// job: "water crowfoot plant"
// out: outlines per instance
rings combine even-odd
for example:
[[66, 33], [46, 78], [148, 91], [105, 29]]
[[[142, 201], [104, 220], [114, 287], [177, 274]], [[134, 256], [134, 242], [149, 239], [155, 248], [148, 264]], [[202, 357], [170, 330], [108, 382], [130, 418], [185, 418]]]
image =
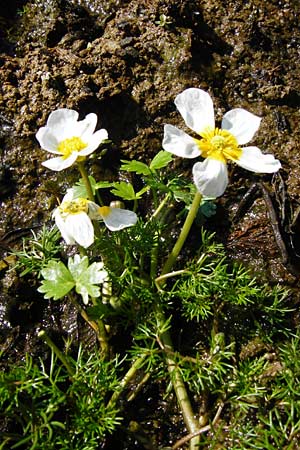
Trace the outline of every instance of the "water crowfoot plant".
[[[222, 446], [230, 429], [233, 442], [243, 442], [230, 423], [234, 422], [239, 402], [244, 406], [238, 411], [243, 424], [250, 424], [259, 432], [256, 422], [261, 415], [263, 427], [270, 427], [263, 409], [267, 391], [264, 375], [270, 368], [269, 359], [260, 354], [248, 363], [243, 347], [250, 339], [260, 339], [260, 348], [269, 352], [270, 339], [278, 334], [282, 340], [291, 333], [285, 321], [290, 311], [287, 301], [288, 294], [277, 288], [261, 287], [247, 270], [227, 260], [224, 249], [211, 234], [199, 227], [209, 216], [212, 221], [216, 206], [207, 197], [221, 196], [228, 183], [226, 163], [232, 159], [249, 170], [271, 173], [280, 169], [280, 163], [271, 155], [264, 155], [255, 147], [240, 147], [250, 140], [259, 127], [260, 118], [239, 108], [225, 113], [221, 129], [215, 128], [212, 100], [208, 94], [199, 89], [189, 89], [177, 96], [175, 102], [186, 123], [201, 139], [191, 137], [171, 125], [166, 125], [162, 150], [149, 162], [122, 160], [121, 170], [130, 172], [141, 179], [137, 189], [134, 184], [123, 181], [96, 180], [85, 170], [84, 161], [104, 133], [94, 132], [96, 123], [92, 115], [78, 123], [78, 115], [62, 109], [50, 116], [46, 126], [38, 131], [38, 139], [45, 149], [55, 149], [61, 155], [45, 167], [60, 171], [75, 162], [81, 176], [80, 182], [69, 188], [52, 215], [62, 238], [60, 245], [56, 243], [50, 256], [32, 261], [32, 253], [28, 250], [28, 269], [21, 272], [33, 277], [38, 272], [38, 291], [47, 299], [71, 301], [95, 332], [98, 339], [96, 348], [82, 346], [76, 362], [67, 352], [65, 356], [47, 334], [40, 334], [64, 366], [59, 370], [70, 378], [63, 386], [63, 407], [55, 406], [66, 421], [63, 431], [52, 436], [51, 448], [70, 449], [120, 448], [120, 431], [125, 442], [138, 422], [136, 429], [150, 432], [148, 441], [158, 448], [175, 442], [173, 449], [185, 444], [192, 450]], [[176, 436], [168, 436], [166, 427], [162, 429], [162, 442], [148, 427], [150, 414], [142, 400], [145, 391], [156, 385], [166, 404], [171, 403], [170, 382], [184, 423], [176, 424]], [[189, 178], [170, 170], [172, 154], [194, 158], [202, 155], [206, 160], [202, 163], [196, 163], [193, 170], [195, 186]], [[130, 208], [106, 206], [97, 194], [100, 189], [107, 189]], [[188, 434], [181, 440], [177, 434], [184, 425]], [[45, 450], [41, 434], [35, 444]], [[26, 264], [26, 248], [18, 267]], [[192, 229], [193, 235], [193, 249], [187, 242]], [[273, 416], [278, 417], [280, 407]]]

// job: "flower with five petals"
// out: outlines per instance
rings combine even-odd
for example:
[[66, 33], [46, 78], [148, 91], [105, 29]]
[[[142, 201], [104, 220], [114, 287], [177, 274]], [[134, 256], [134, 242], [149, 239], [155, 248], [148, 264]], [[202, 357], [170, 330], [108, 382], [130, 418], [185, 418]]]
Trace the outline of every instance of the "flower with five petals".
[[55, 171], [60, 171], [71, 166], [77, 159], [82, 160], [96, 150], [99, 146], [101, 142], [108, 138], [108, 133], [104, 128], [94, 132], [97, 122], [97, 115], [93, 113], [88, 114], [83, 120], [78, 121], [79, 112], [69, 109], [63, 108], [54, 111], [50, 114], [45, 127], [41, 127], [36, 134], [36, 137], [43, 149], [53, 154], [60, 155], [41, 163], [46, 167]]
[[77, 243], [85, 248], [89, 247], [94, 241], [94, 228], [91, 220], [102, 220], [110, 231], [117, 231], [127, 227], [135, 225], [137, 218], [136, 214], [131, 211], [119, 208], [114, 208], [107, 206], [100, 206], [93, 202], [84, 198], [74, 198], [74, 190], [69, 188], [60, 205], [53, 211], [53, 216], [63, 238], [68, 245]]
[[174, 126], [167, 124], [164, 128], [163, 149], [178, 156], [188, 158], [195, 158], [201, 155], [206, 160], [194, 164], [193, 169], [194, 183], [201, 194], [206, 197], [216, 198], [223, 194], [228, 184], [227, 161], [233, 161], [243, 168], [253, 172], [262, 173], [272, 173], [278, 171], [282, 164], [270, 154], [263, 154], [259, 148], [254, 146], [240, 147], [251, 140], [259, 127], [261, 119], [255, 115], [241, 108], [232, 109], [223, 116], [221, 128], [216, 128], [214, 114], [213, 103], [209, 94], [201, 89], [189, 88], [178, 95], [175, 100], [175, 105], [182, 116], [187, 126], [197, 134], [200, 138], [194, 138]]

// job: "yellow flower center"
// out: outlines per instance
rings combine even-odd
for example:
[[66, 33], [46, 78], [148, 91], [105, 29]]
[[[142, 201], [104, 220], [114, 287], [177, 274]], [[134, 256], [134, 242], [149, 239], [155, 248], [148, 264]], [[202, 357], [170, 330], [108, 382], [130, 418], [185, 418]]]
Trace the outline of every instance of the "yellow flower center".
[[69, 201], [65, 201], [59, 206], [59, 210], [62, 217], [66, 217], [69, 215], [75, 215], [83, 212], [87, 213], [88, 211], [88, 200], [83, 198], [79, 198]]
[[99, 207], [99, 214], [103, 217], [108, 216], [110, 213], [111, 208], [107, 206], [101, 206], [103, 207]]
[[196, 140], [199, 147], [201, 151], [201, 155], [205, 158], [210, 158], [215, 159], [221, 161], [225, 163], [229, 160], [237, 160], [241, 157], [242, 151], [240, 147], [239, 149], [238, 143], [235, 137], [229, 131], [217, 128], [207, 127], [201, 134], [202, 139]]
[[57, 149], [62, 155], [64, 159], [68, 158], [73, 152], [78, 152], [88, 146], [87, 145], [87, 144], [83, 142], [81, 138], [79, 137], [73, 136], [75, 137], [65, 139], [65, 140], [61, 141], [57, 147]]

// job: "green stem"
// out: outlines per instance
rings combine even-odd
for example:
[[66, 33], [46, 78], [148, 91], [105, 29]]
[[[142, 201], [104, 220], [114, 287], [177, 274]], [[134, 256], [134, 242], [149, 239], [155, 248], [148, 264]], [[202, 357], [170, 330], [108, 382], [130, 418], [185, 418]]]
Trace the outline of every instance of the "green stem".
[[107, 407], [112, 407], [117, 401], [121, 394], [123, 390], [134, 377], [136, 373], [140, 368], [147, 355], [145, 352], [143, 355], [136, 359], [130, 368], [121, 381], [119, 385], [119, 389], [118, 389], [114, 392], [107, 405]]
[[66, 368], [67, 371], [71, 378], [73, 376], [75, 372], [73, 368], [72, 368], [63, 352], [58, 348], [44, 330], [42, 330], [38, 333], [38, 337], [43, 339], [51, 349]]
[[98, 318], [97, 322], [93, 320], [90, 319], [84, 308], [81, 307], [81, 306], [74, 297], [69, 294], [68, 296], [69, 300], [73, 303], [78, 311], [82, 317], [95, 332], [101, 348], [101, 351], [104, 357], [107, 357], [109, 354], [109, 346], [105, 326], [102, 320]]
[[151, 190], [153, 198], [154, 207], [157, 208], [158, 206], [158, 198], [156, 190], [153, 187]]
[[133, 210], [135, 213], [137, 211], [138, 205], [138, 200], [136, 199], [134, 199]]
[[155, 278], [157, 271], [158, 259], [159, 243], [158, 238], [159, 240], [158, 234], [156, 231], [153, 245], [151, 251], [150, 270], [150, 275], [151, 279], [155, 279]]
[[[95, 202], [95, 200], [92, 188], [87, 171], [86, 170], [85, 166], [83, 161], [78, 161], [77, 164], [78, 168], [85, 185], [87, 191], [88, 199], [91, 201]], [[104, 205], [103, 204], [99, 194], [100, 205]]]
[[[192, 408], [190, 400], [181, 375], [176, 362], [174, 349], [169, 331], [165, 331], [160, 337], [161, 344], [164, 351], [170, 376], [180, 409], [182, 412], [183, 418], [189, 433], [195, 433], [199, 428], [199, 424]], [[199, 442], [199, 435], [190, 440], [190, 450], [198, 450]], [[165, 324], [165, 317], [162, 311], [158, 311], [157, 314], [158, 326]]]
[[[78, 161], [77, 164], [79, 170], [87, 191], [88, 197], [89, 200], [95, 202], [95, 199], [89, 177], [87, 172], [83, 161]], [[98, 236], [100, 235], [100, 230], [98, 221], [94, 221], [94, 227], [95, 235]], [[103, 202], [99, 193], [97, 191], [97, 199], [100, 205], [103, 206]]]
[[180, 234], [162, 269], [161, 276], [169, 272], [174, 264], [185, 242], [198, 211], [202, 197], [202, 196], [198, 191], [195, 195], [194, 199]]
[[170, 194], [168, 193], [161, 202], [155, 211], [150, 218], [150, 220], [154, 219], [155, 218], [159, 215], [161, 211], [164, 207], [165, 205], [168, 201], [170, 197]]
[[184, 274], [185, 273], [190, 273], [185, 269], [180, 269], [182, 270], [173, 271], [157, 277], [154, 281], [155, 284], [158, 290], [159, 291], [163, 291], [163, 289], [161, 289], [160, 284], [163, 280], [164, 281], [169, 278]]
[[[199, 424], [195, 417], [181, 374], [177, 367], [171, 336], [168, 330], [159, 337], [164, 350], [169, 372], [177, 399], [179, 405], [182, 412], [184, 421], [190, 434], [199, 431]], [[191, 207], [179, 236], [161, 271], [160, 280], [163, 281], [163, 276], [169, 273], [177, 258], [185, 242], [197, 213], [199, 208], [202, 196], [198, 191], [195, 196]], [[200, 438], [197, 436], [191, 439], [189, 446], [190, 450], [194, 450], [198, 449]], [[163, 325], [165, 322], [165, 318], [164, 314], [161, 310], [157, 310], [157, 319], [159, 324]], [[159, 285], [159, 281], [156, 280], [156, 284]]]
[[[110, 349], [108, 341], [108, 337], [104, 322], [99, 318], [96, 322], [98, 327], [98, 332], [97, 336], [101, 346], [101, 350], [104, 356], [104, 357], [108, 357], [110, 352]], [[92, 302], [96, 307], [97, 303], [96, 299], [92, 297]]]

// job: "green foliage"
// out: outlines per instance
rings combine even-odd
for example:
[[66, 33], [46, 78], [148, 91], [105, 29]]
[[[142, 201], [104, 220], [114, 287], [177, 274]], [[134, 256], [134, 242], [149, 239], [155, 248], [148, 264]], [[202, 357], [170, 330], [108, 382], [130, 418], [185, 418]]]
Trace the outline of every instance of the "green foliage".
[[173, 155], [168, 152], [162, 150], [153, 158], [149, 166], [151, 171], [155, 171], [161, 169], [165, 167], [173, 160]]
[[66, 266], [60, 261], [55, 261], [51, 260], [46, 267], [42, 269], [41, 274], [44, 279], [41, 286], [38, 289], [38, 291], [45, 294], [44, 297], [47, 299], [53, 298], [55, 300], [59, 299], [63, 297], [75, 286], [75, 282], [70, 272]]
[[73, 259], [71, 256], [68, 260], [68, 268], [60, 261], [55, 261], [51, 260], [48, 264], [41, 272], [44, 279], [41, 286], [38, 289], [39, 292], [44, 293], [46, 299], [52, 298], [55, 300], [60, 299], [66, 295], [74, 286], [77, 293], [81, 295], [84, 303], [88, 304], [88, 297], [100, 297], [100, 288], [95, 285], [102, 283], [105, 279], [108, 273], [103, 268], [103, 263], [94, 262], [89, 267], [89, 262], [87, 256], [80, 257], [79, 255], [75, 255]]
[[142, 175], [149, 176], [153, 175], [154, 172], [167, 166], [173, 159], [172, 155], [168, 152], [162, 150], [156, 155], [150, 163], [150, 165], [141, 162], [136, 160], [126, 161], [128, 160], [122, 160], [121, 170], [131, 172]]
[[32, 233], [33, 237], [23, 239], [23, 249], [12, 253], [18, 257], [17, 262], [15, 267], [17, 270], [21, 270], [20, 276], [24, 276], [30, 273], [35, 273], [39, 278], [41, 271], [48, 263], [51, 259], [56, 259], [61, 248], [58, 242], [60, 239], [60, 234], [57, 228], [55, 227], [48, 228], [44, 225], [40, 231], [36, 234], [33, 230]]
[[123, 182], [117, 182], [113, 183], [113, 188], [111, 191], [112, 194], [125, 200], [139, 200], [145, 192], [149, 189], [148, 186], [145, 187], [136, 193], [134, 190], [133, 186], [131, 183]]
[[209, 349], [207, 352], [196, 351], [195, 357], [178, 358], [178, 365], [180, 366], [184, 381], [188, 384], [191, 391], [200, 395], [204, 392], [209, 391], [213, 395], [219, 393], [223, 384], [233, 369], [234, 345], [233, 343], [225, 344], [224, 335], [223, 333], [217, 333], [210, 338]]
[[146, 164], [142, 162], [135, 160], [128, 161], [126, 160], [121, 160], [122, 164], [120, 169], [124, 171], [133, 172], [139, 175], [143, 175], [148, 176], [152, 174], [150, 167]]
[[277, 286], [272, 288], [266, 285], [261, 286], [246, 268], [241, 265], [227, 261], [223, 247], [213, 242], [212, 237], [202, 236], [202, 237], [203, 244], [198, 258], [188, 263], [186, 268], [175, 281], [170, 292], [171, 298], [174, 302], [180, 300], [183, 315], [188, 320], [194, 320], [198, 322], [212, 318], [215, 322], [223, 323], [227, 315], [237, 315], [237, 323], [241, 321], [241, 328], [248, 322], [253, 327], [253, 316], [256, 316], [256, 326], [261, 328], [262, 333], [267, 329], [266, 339], [270, 339], [272, 335], [277, 334], [280, 325], [280, 331], [289, 334], [290, 329], [285, 319], [293, 309], [288, 305], [289, 295], [288, 291]]
[[116, 196], [128, 201], [132, 200], [134, 201], [139, 200], [150, 188], [161, 188], [166, 190], [166, 186], [161, 181], [157, 173], [157, 171], [167, 166], [172, 160], [172, 156], [169, 152], [161, 151], [153, 158], [149, 165], [139, 161], [133, 160], [132, 161], [122, 160], [121, 170], [135, 173], [135, 174], [144, 176], [147, 182], [145, 186], [136, 193], [134, 187], [130, 182], [119, 181], [117, 182], [110, 182], [102, 181], [92, 185], [96, 189], [112, 188], [111, 193]]
[[46, 450], [57, 448], [67, 450], [98, 449], [105, 435], [111, 433], [121, 421], [118, 409], [114, 406], [107, 406], [105, 398], [119, 385], [116, 372], [120, 364], [117, 359], [105, 363], [97, 352], [88, 356], [79, 350], [77, 360], [71, 361], [76, 369], [71, 381], [67, 373], [52, 354], [49, 364], [42, 361], [34, 362], [32, 358], [27, 356], [26, 361], [10, 368], [10, 372], [0, 372], [0, 415], [1, 423], [13, 424], [14, 433], [3, 436], [1, 448], [4, 450], [22, 448]]
[[[85, 185], [84, 181], [81, 177], [78, 182], [74, 183], [76, 184], [72, 186], [73, 192], [73, 197], [76, 198], [88, 198], [88, 194], [87, 189]], [[93, 194], [95, 195], [96, 189], [96, 181], [94, 177], [90, 176], [89, 175], [89, 179]]]
[[[214, 216], [217, 207], [212, 199], [203, 199], [197, 212], [200, 198], [193, 183], [180, 175], [170, 173], [168, 166], [173, 159], [169, 152], [161, 151], [148, 163], [123, 160], [121, 169], [140, 177], [139, 187], [124, 181], [98, 181], [89, 176], [92, 192], [108, 188], [111, 194], [132, 203], [141, 216], [135, 226], [116, 232], [95, 226], [95, 242], [86, 250], [87, 256], [69, 257], [67, 266], [60, 258], [59, 233], [45, 229], [26, 244], [23, 251], [17, 254], [22, 274], [36, 274], [43, 279], [38, 290], [48, 299], [59, 300], [73, 290], [88, 304], [88, 298], [93, 297], [93, 306], [80, 311], [102, 346], [103, 355], [93, 348], [79, 353], [76, 361], [56, 350], [58, 356], [68, 368], [66, 360], [70, 360], [69, 376], [52, 355], [50, 363], [34, 362], [28, 357], [25, 364], [10, 368], [7, 374], [2, 374], [0, 390], [4, 420], [10, 430], [16, 420], [18, 430], [5, 436], [3, 449], [25, 447], [32, 449], [95, 450], [106, 445], [107, 436], [120, 430], [120, 411], [135, 421], [145, 414], [143, 385], [147, 382], [168, 401], [169, 381], [185, 383], [196, 407], [211, 425], [209, 434], [203, 434], [199, 448], [266, 449], [290, 448], [300, 435], [300, 402], [298, 388], [300, 373], [298, 335], [291, 341], [292, 331], [290, 294], [279, 286], [260, 285], [246, 268], [229, 260], [223, 246], [217, 242], [214, 235], [200, 230], [200, 225]], [[180, 233], [181, 222], [193, 209], [196, 219], [191, 235], [194, 248], [189, 244], [175, 263], [165, 264]], [[129, 380], [140, 395], [142, 406], [127, 408], [129, 403], [124, 399]], [[87, 197], [87, 189], [82, 178], [74, 187], [76, 197]], [[103, 342], [108, 332], [109, 338], [105, 353]], [[217, 410], [221, 415], [215, 425], [213, 420]], [[122, 354], [122, 364], [112, 355]], [[172, 336], [176, 345], [169, 344]]]
[[299, 387], [300, 367], [299, 360], [300, 340], [298, 334], [294, 338], [279, 347], [277, 352], [272, 355], [265, 355], [249, 358], [237, 365], [237, 368], [228, 384], [228, 392], [227, 397], [228, 411], [233, 419], [227, 434], [226, 448], [233, 449], [243, 448], [248, 449], [296, 449], [300, 434], [300, 398]]

